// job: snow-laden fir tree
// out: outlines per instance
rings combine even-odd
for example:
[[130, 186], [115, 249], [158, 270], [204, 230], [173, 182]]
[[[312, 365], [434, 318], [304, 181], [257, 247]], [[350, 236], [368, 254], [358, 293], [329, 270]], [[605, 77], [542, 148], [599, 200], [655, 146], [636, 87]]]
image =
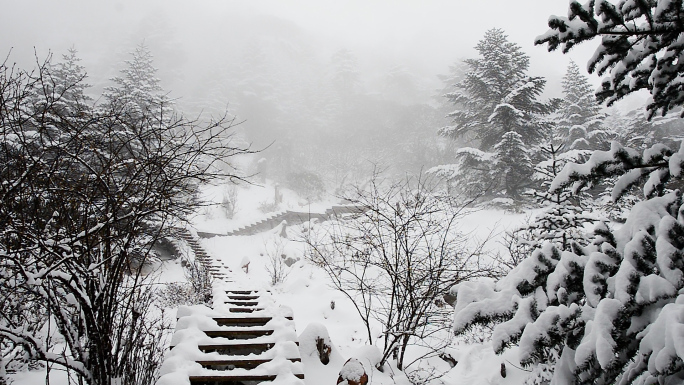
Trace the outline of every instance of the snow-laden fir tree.
[[609, 120], [613, 125], [612, 134], [617, 142], [636, 149], [643, 150], [661, 142], [666, 143], [671, 146], [680, 141], [684, 138], [684, 123], [677, 115], [671, 114], [663, 117], [659, 116], [654, 116], [649, 119], [647, 111], [640, 108], [627, 112], [624, 118], [612, 116]]
[[[457, 184], [467, 185], [468, 198], [484, 195], [491, 198], [504, 196], [518, 200], [523, 189], [530, 179], [515, 180], [515, 176], [528, 177], [532, 174], [532, 167], [527, 157], [535, 156], [529, 150], [545, 136], [550, 127], [549, 122], [543, 118], [554, 110], [558, 100], [543, 102], [538, 100], [546, 81], [541, 77], [528, 77], [529, 58], [516, 43], [510, 42], [501, 29], [490, 29], [475, 47], [481, 55], [477, 58], [464, 60], [468, 71], [458, 78], [454, 91], [444, 95], [455, 110], [448, 114], [453, 124], [440, 129], [438, 134], [453, 139], [461, 139], [473, 147], [460, 149], [455, 164], [432, 169]], [[514, 134], [526, 150], [507, 156], [496, 155], [509, 146]], [[444, 174], [449, 170], [454, 171], [449, 175]]]
[[530, 186], [532, 182], [533, 166], [528, 150], [522, 140], [522, 135], [513, 131], [509, 131], [504, 134], [500, 141], [494, 146], [495, 154], [495, 175], [502, 183], [501, 188], [505, 195], [513, 199], [520, 199], [523, 191]]
[[493, 170], [492, 165], [495, 158], [495, 153], [482, 151], [471, 147], [465, 147], [457, 150], [455, 156], [456, 163], [437, 166], [432, 168], [427, 171], [428, 174], [432, 174], [445, 181], [448, 192], [450, 196], [455, 196], [464, 199], [470, 199], [484, 196], [496, 190], [500, 181], [493, 177]]
[[557, 129], [567, 150], [583, 150], [600, 149], [607, 138], [602, 126], [605, 116], [597, 102], [592, 87], [585, 76], [581, 74], [578, 65], [571, 61], [563, 78], [562, 83], [564, 97], [561, 102], [558, 112], [560, 118], [557, 124]]
[[[563, 251], [554, 243], [548, 242], [521, 263], [499, 282], [485, 281], [464, 283], [456, 287], [455, 331], [460, 332], [477, 323], [497, 322], [493, 335], [494, 350], [500, 353], [513, 344], [518, 344], [520, 363], [526, 367], [555, 361], [551, 384], [681, 384], [684, 380], [684, 212], [682, 193], [675, 188], [684, 175], [684, 143], [675, 148], [659, 142], [640, 151], [614, 143], [609, 151], [595, 151], [585, 164], [567, 164], [549, 188], [552, 193], [566, 187], [576, 191], [607, 177], [617, 177], [610, 196], [616, 201], [633, 186], [641, 186], [645, 199], [630, 209], [626, 222], [616, 231], [601, 223], [595, 227], [595, 238], [590, 245]], [[683, 65], [679, 59], [684, 47], [679, 41], [684, 26], [681, 1], [663, 0], [645, 1], [623, 0], [617, 6], [608, 1], [571, 2], [568, 17], [550, 17], [550, 31], [536, 39], [538, 44], [548, 43], [549, 50], [562, 46], [565, 52], [575, 45], [598, 36], [603, 38], [588, 68], [607, 75], [598, 97], [609, 104], [636, 90], [648, 89], [652, 98], [647, 107], [651, 115], [659, 111], [665, 113], [684, 103], [684, 94], [681, 90]]]
[[62, 60], [56, 64], [49, 66], [51, 78], [55, 94], [59, 95], [58, 99], [60, 103], [64, 103], [65, 112], [71, 116], [79, 114], [86, 108], [86, 104], [93, 99], [84, 92], [91, 86], [84, 81], [87, 77], [85, 69], [80, 63], [81, 59], [77, 55], [77, 50], [73, 47], [68, 50], [67, 54], [62, 55]]
[[469, 66], [461, 59], [449, 66], [449, 70], [447, 74], [441, 74], [437, 76], [442, 84], [442, 88], [439, 89], [434, 97], [439, 106], [439, 110], [444, 113], [445, 117], [450, 119], [448, 116], [449, 113], [453, 112], [455, 107], [449, 98], [444, 96], [459, 91], [458, 85], [462, 82], [465, 76], [469, 71]]
[[125, 61], [126, 67], [120, 71], [120, 75], [111, 79], [115, 84], [114, 86], [106, 87], [103, 95], [107, 102], [107, 107], [123, 113], [134, 119], [151, 119], [161, 122], [168, 121], [173, 113], [171, 106], [171, 100], [161, 86], [160, 79], [156, 77], [157, 70], [153, 65], [153, 56], [146, 44], [140, 43], [131, 54], [131, 59]]
[[444, 95], [457, 109], [449, 114], [454, 124], [440, 129], [440, 135], [456, 138], [464, 136], [474, 142], [482, 151], [489, 151], [500, 141], [504, 134], [510, 131], [520, 134], [524, 143], [528, 146], [539, 141], [545, 128], [539, 117], [549, 114], [553, 109], [555, 102], [547, 103], [538, 100], [546, 82], [542, 77], [528, 77], [529, 58], [517, 44], [509, 41], [502, 29], [490, 29], [475, 47], [480, 54], [480, 58], [464, 60], [468, 67], [468, 71], [462, 81], [456, 84], [457, 91]]
[[593, 206], [591, 198], [586, 194], [573, 194], [569, 191], [562, 189], [552, 192], [548, 191], [550, 184], [561, 171], [565, 164], [580, 159], [582, 152], [577, 150], [569, 151], [564, 151], [564, 144], [555, 144], [552, 140], [549, 144], [540, 147], [540, 153], [545, 159], [537, 164], [534, 171], [533, 179], [539, 188], [531, 192], [540, 206], [544, 208], [527, 224], [508, 233], [508, 247], [511, 254], [511, 260], [519, 260], [527, 256], [540, 247], [547, 241], [555, 242], [561, 250], [571, 250], [574, 245], [585, 246], [589, 241], [589, 235], [585, 229], [585, 224], [594, 222], [601, 217], [592, 212]]
[[50, 114], [46, 117], [54, 120], [65, 119], [80, 119], [85, 117], [88, 104], [93, 99], [86, 95], [85, 91], [89, 86], [85, 81], [87, 75], [83, 66], [79, 64], [80, 60], [75, 49], [71, 47], [67, 54], [62, 55], [62, 61], [53, 64], [51, 57], [38, 69], [42, 72], [38, 75], [47, 81], [41, 82], [35, 82], [35, 86], [31, 92], [32, 109], [34, 113]]
[[331, 60], [332, 72], [332, 80], [344, 104], [346, 99], [350, 97], [358, 90], [359, 82], [359, 73], [357, 60], [353, 53], [346, 49], [341, 49], [331, 56]]
[[684, 378], [684, 336], [681, 332], [684, 325], [684, 213], [682, 196], [679, 191], [667, 192], [666, 185], [670, 178], [681, 178], [684, 165], [684, 145], [677, 152], [662, 145], [640, 152], [614, 144], [610, 151], [596, 151], [585, 165], [570, 164], [558, 175], [551, 187], [551, 192], [569, 185], [581, 186], [590, 179], [604, 177], [607, 171], [621, 175], [613, 190], [616, 199], [635, 181], [635, 173], [647, 177], [643, 186], [645, 195], [651, 198], [634, 206], [625, 224], [617, 232], [600, 223], [596, 228], [594, 241], [586, 246], [563, 250], [555, 243], [547, 243], [522, 262], [499, 282], [484, 281], [464, 283], [453, 289], [457, 296], [454, 330], [458, 333], [477, 323], [497, 322], [493, 335], [493, 347], [499, 353], [513, 344], [519, 345], [521, 365], [534, 366], [556, 361], [553, 373], [554, 383], [616, 383], [623, 384], [680, 383]]
[[[643, 151], [659, 143], [663, 143], [672, 148], [676, 148], [682, 140], [684, 121], [674, 114], [669, 114], [663, 117], [657, 115], [648, 120], [648, 112], [642, 108], [637, 108], [625, 114], [618, 112], [611, 113], [607, 116], [605, 126], [610, 129], [610, 136], [616, 142], [639, 151]], [[643, 193], [637, 188], [632, 188], [625, 192], [620, 200], [614, 201], [610, 199], [611, 193], [607, 188], [601, 194], [608, 199], [600, 199], [605, 209], [610, 215], [611, 221], [624, 222], [634, 204], [644, 199]], [[682, 189], [681, 181], [679, 186], [669, 186], [673, 189], [677, 188]]]

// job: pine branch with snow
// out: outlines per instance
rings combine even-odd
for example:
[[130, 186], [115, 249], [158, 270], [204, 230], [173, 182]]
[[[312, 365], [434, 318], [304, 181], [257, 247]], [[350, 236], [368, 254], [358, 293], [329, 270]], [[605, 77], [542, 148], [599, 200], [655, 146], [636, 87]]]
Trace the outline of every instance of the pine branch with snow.
[[634, 149], [622, 146], [616, 142], [613, 142], [609, 151], [595, 151], [585, 164], [567, 164], [550, 187], [550, 191], [554, 192], [566, 187], [571, 187], [574, 192], [578, 192], [590, 183], [611, 176], [617, 176], [618, 178], [613, 187], [611, 195], [613, 201], [617, 200], [632, 187], [638, 184], [643, 184], [643, 193], [646, 198], [663, 195], [668, 189], [668, 183], [674, 178], [681, 178], [684, 164], [684, 146], [680, 146], [677, 152], [662, 143], [656, 144], [640, 153]]
[[550, 16], [548, 23], [550, 30], [534, 39], [537, 45], [546, 44], [549, 51], [560, 49], [565, 53], [576, 45], [600, 37], [601, 42], [588, 63], [589, 73], [595, 72], [599, 75], [607, 75], [596, 95], [599, 102], [606, 102], [609, 106], [627, 95], [642, 89], [648, 90], [652, 96], [647, 108], [650, 118], [659, 112], [664, 115], [669, 111], [684, 104], [683, 80], [680, 74], [684, 71], [684, 64], [679, 59], [684, 48], [681, 42], [681, 34], [684, 30], [681, 1], [667, 0], [642, 1], [636, 0], [623, 0], [615, 4], [606, 0], [596, 1], [589, 1], [584, 4], [574, 0], [570, 4], [567, 16]]
[[[545, 365], [554, 361], [553, 381], [571, 381], [575, 379], [583, 383], [651, 383], [655, 381], [675, 381], [684, 375], [684, 350], [677, 348], [683, 345], [680, 310], [684, 285], [684, 206], [680, 191], [658, 194], [635, 205], [624, 225], [615, 232], [600, 222], [595, 228], [593, 242], [583, 246], [577, 244], [563, 251], [557, 243], [547, 242], [498, 282], [463, 282], [452, 290], [457, 297], [454, 322], [455, 333], [460, 333], [478, 323], [496, 323], [493, 333], [493, 345], [496, 352], [501, 353], [514, 343], [520, 347], [520, 363], [525, 366]], [[595, 159], [611, 159], [600, 153]], [[643, 159], [635, 155], [624, 159]], [[559, 184], [564, 176], [560, 175], [555, 184]]]

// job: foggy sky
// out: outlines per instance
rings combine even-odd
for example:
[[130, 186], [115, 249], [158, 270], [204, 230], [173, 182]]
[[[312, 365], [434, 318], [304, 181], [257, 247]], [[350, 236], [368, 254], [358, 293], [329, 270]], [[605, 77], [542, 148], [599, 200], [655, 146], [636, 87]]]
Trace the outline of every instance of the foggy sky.
[[[504, 29], [511, 40], [520, 45], [531, 58], [530, 74], [545, 76], [549, 80], [547, 94], [558, 96], [559, 81], [572, 57], [583, 69], [595, 46], [593, 42], [576, 48], [568, 55], [547, 52], [545, 47], [532, 45], [534, 38], [547, 30], [546, 22], [550, 14], [566, 14], [568, 2], [564, 0], [487, 1], [439, 0], [205, 0], [199, 1], [153, 0], [96, 1], [86, 0], [0, 0], [0, 53], [4, 56], [12, 48], [11, 60], [27, 66], [34, 61], [34, 46], [40, 58], [49, 51], [59, 55], [73, 45], [78, 51], [95, 84], [114, 75], [116, 63], [126, 58], [125, 54], [143, 40], [150, 41], [160, 69], [183, 66], [183, 71], [193, 71], [193, 62], [201, 62], [203, 57], [220, 57], [229, 61], [239, 39], [248, 40], [261, 30], [284, 28], [295, 29], [317, 40], [315, 45], [325, 56], [341, 48], [349, 48], [358, 56], [361, 70], [399, 63], [420, 75], [435, 81], [434, 75], [447, 72], [448, 66], [458, 59], [476, 56], [475, 45], [488, 29], [495, 27]], [[159, 41], [168, 43], [161, 51], [155, 44]], [[114, 62], [104, 71], [106, 62]]]

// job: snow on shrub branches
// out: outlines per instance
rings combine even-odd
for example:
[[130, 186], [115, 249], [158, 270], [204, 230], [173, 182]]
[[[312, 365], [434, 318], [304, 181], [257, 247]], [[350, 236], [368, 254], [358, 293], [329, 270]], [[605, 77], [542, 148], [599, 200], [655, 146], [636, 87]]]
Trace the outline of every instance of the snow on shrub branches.
[[[488, 281], [466, 282], [457, 285], [452, 291], [457, 297], [454, 322], [455, 333], [461, 333], [476, 324], [498, 323], [492, 335], [495, 352], [500, 353], [515, 343], [520, 347], [520, 364], [527, 366], [551, 363], [555, 366], [554, 379], [566, 381], [578, 380], [583, 383], [643, 383], [681, 379], [684, 374], [684, 252], [684, 207], [680, 191], [668, 191], [665, 184], [672, 177], [680, 177], [683, 149], [676, 153], [660, 144], [642, 153], [614, 144], [610, 152], [597, 151], [584, 165], [568, 164], [553, 182], [551, 190], [586, 184], [589, 179], [607, 175], [620, 175], [613, 196], [618, 198], [626, 187], [642, 180], [646, 180], [644, 189], [649, 199], [635, 205], [626, 222], [619, 230], [612, 231], [604, 224], [596, 225], [594, 242], [584, 247], [578, 245], [569, 250], [562, 250], [558, 244], [547, 242], [498, 282]], [[639, 172], [639, 178], [633, 178], [632, 169]]]

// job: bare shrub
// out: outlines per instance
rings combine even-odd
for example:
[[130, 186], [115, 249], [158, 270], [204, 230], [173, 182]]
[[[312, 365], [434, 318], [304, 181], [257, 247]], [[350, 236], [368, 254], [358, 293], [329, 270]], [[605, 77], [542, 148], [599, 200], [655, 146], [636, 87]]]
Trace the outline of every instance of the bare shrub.
[[[429, 347], [430, 354], [438, 355], [449, 342], [451, 311], [444, 306], [443, 298], [452, 286], [462, 281], [490, 273], [479, 261], [483, 245], [467, 245], [467, 235], [458, 230], [457, 225], [466, 205], [455, 204], [453, 199], [436, 191], [430, 181], [421, 177], [407, 178], [398, 182], [384, 181], [376, 173], [364, 188], [357, 187], [352, 196], [344, 197], [350, 202], [365, 209], [361, 212], [337, 218], [327, 228], [327, 232], [309, 235], [307, 241], [309, 248], [307, 258], [327, 272], [334, 286], [352, 300], [366, 327], [368, 340], [372, 345], [379, 337], [383, 345], [383, 356], [378, 366], [380, 370], [389, 358], [395, 359], [400, 370], [415, 362], [404, 362], [406, 349], [411, 343]], [[377, 323], [382, 326], [382, 336], [378, 337], [372, 333], [372, 326]]]
[[[144, 270], [157, 240], [168, 236], [170, 223], [183, 222], [196, 208], [195, 193], [199, 184], [227, 176], [219, 164], [246, 150], [231, 144], [232, 120], [224, 118], [207, 122], [189, 120], [175, 113], [160, 99], [148, 100], [134, 108], [125, 100], [115, 100], [103, 106], [87, 106], [77, 92], [84, 77], [57, 79], [47, 62], [31, 73], [7, 67], [3, 62], [0, 66], [0, 187], [0, 223], [4, 224], [0, 238], [0, 296], [4, 301], [0, 311], [0, 350], [3, 360], [22, 357], [65, 368], [83, 384], [108, 385], [115, 383], [153, 384], [160, 353], [158, 315], [151, 306], [151, 278]], [[62, 351], [54, 350], [54, 341], [39, 330], [48, 319], [61, 338]]]
[[274, 212], [278, 210], [280, 206], [280, 204], [276, 202], [263, 201], [259, 203], [258, 209], [263, 213], [270, 213]]
[[182, 260], [186, 282], [173, 282], [165, 284], [163, 288], [158, 291], [156, 303], [163, 308], [174, 308], [180, 305], [209, 304], [212, 298], [212, 288], [213, 280], [211, 275], [208, 270], [195, 260], [191, 260], [184, 256]]
[[289, 270], [284, 259], [288, 258], [284, 252], [284, 244], [282, 238], [278, 236], [274, 236], [265, 241], [264, 248], [267, 259], [267, 263], [265, 267], [273, 286], [283, 282], [289, 274]]
[[237, 198], [238, 192], [237, 187], [234, 183], [230, 183], [223, 186], [221, 206], [223, 208], [226, 218], [231, 219], [233, 218], [237, 211]]

